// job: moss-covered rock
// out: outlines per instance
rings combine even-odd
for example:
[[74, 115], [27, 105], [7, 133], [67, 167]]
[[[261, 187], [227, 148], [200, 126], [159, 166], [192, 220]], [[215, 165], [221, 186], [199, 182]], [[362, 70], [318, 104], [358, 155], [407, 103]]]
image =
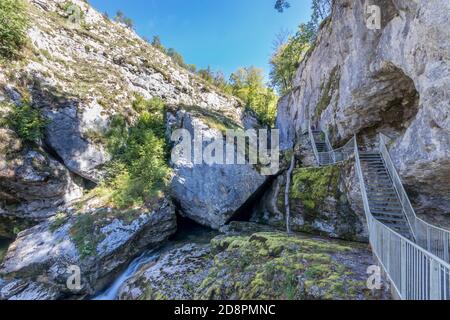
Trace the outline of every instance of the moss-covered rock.
[[357, 275], [354, 270], [338, 262], [333, 255], [349, 253], [361, 249], [349, 244], [341, 244], [308, 238], [296, 237], [290, 237], [282, 233], [257, 233], [251, 236], [217, 238], [212, 241], [213, 252], [216, 253], [213, 266], [198, 290], [197, 298], [208, 299], [350, 299], [362, 299], [366, 297], [365, 282], [362, 274]]
[[[289, 197], [291, 217], [290, 221], [292, 230], [300, 232], [316, 233], [323, 235], [346, 240], [365, 240], [365, 225], [364, 216], [355, 212], [354, 207], [349, 200], [349, 195], [352, 195], [354, 181], [349, 182], [353, 168], [353, 162], [348, 162], [341, 165], [322, 167], [297, 168], [293, 172], [291, 185], [289, 189]], [[285, 178], [282, 176], [274, 182], [274, 186], [266, 193], [263, 199], [256, 209], [252, 219], [253, 221], [279, 227], [285, 227]]]
[[203, 300], [212, 299], [230, 300], [253, 299], [281, 299], [296, 300], [319, 299], [364, 299], [373, 298], [366, 286], [367, 277], [366, 273], [367, 267], [373, 264], [371, 255], [364, 245], [346, 242], [329, 241], [299, 234], [291, 236], [278, 232], [259, 232], [251, 235], [220, 236], [213, 239], [209, 248], [202, 246], [188, 245], [180, 249], [173, 250], [161, 257], [159, 261], [148, 266], [131, 280], [122, 288], [120, 296], [123, 299], [197, 299]]

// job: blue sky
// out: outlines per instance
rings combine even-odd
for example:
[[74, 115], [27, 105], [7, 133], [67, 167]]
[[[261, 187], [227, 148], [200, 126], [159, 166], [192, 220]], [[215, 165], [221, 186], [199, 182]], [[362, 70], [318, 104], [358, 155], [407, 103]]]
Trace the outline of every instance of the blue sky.
[[295, 32], [299, 23], [309, 20], [311, 0], [290, 0], [291, 8], [281, 14], [273, 8], [275, 0], [113, 0], [92, 0], [88, 1], [99, 11], [107, 12], [112, 18], [119, 9], [135, 21], [135, 29], [141, 35], [150, 39], [155, 35], [159, 35], [165, 47], [172, 47], [182, 54], [187, 63], [195, 64], [199, 68], [203, 68], [209, 65], [215, 70], [222, 70], [227, 76], [240, 67], [253, 65], [264, 69], [267, 76], [269, 69], [268, 61], [272, 52], [272, 44], [276, 34], [283, 29]]

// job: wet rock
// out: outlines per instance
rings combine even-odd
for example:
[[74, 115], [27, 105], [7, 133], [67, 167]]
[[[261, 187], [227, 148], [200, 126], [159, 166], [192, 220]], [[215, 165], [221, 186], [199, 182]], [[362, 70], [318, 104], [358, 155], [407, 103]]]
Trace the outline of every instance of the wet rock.
[[[158, 246], [176, 231], [176, 221], [174, 208], [169, 201], [162, 199], [152, 209], [142, 208], [124, 211], [110, 208], [103, 208], [90, 211], [67, 215], [61, 214], [46, 222], [20, 233], [16, 241], [11, 244], [1, 266], [0, 273], [7, 279], [18, 278], [27, 282], [37, 282], [43, 285], [56, 288], [58, 293], [68, 296], [76, 296], [91, 295], [103, 288], [120, 269], [145, 248]], [[71, 266], [77, 266], [81, 272], [81, 288], [73, 290], [67, 287], [67, 281], [71, 273]]]
[[373, 264], [372, 256], [366, 247], [352, 243], [339, 243], [297, 234], [290, 236], [274, 232], [262, 232], [244, 236], [220, 236], [212, 240], [210, 247], [191, 244], [170, 251], [161, 257], [156, 263], [146, 266], [121, 288], [120, 297], [125, 300], [130, 299], [211, 299], [215, 300], [268, 299], [306, 300], [311, 299], [341, 299], [356, 300], [390, 298], [383, 290], [374, 295], [367, 288], [366, 284], [368, 267]]

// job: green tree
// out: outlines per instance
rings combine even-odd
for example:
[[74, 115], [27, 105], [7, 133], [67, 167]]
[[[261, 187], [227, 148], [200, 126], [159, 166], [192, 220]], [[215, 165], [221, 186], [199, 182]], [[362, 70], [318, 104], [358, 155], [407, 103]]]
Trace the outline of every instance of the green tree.
[[28, 26], [28, 18], [26, 12], [26, 4], [21, 0], [0, 0], [0, 58], [10, 59], [18, 55], [21, 48], [26, 44], [26, 33]]
[[125, 208], [149, 202], [165, 188], [170, 170], [167, 163], [168, 147], [165, 136], [164, 113], [164, 104], [162, 100], [156, 98], [149, 100], [137, 95], [132, 107], [141, 115], [133, 126], [128, 125], [124, 117], [119, 115], [113, 118], [107, 135], [108, 149], [113, 159], [108, 167], [106, 179], [101, 188], [107, 191], [111, 198], [112, 203], [121, 208]]
[[332, 0], [313, 0], [312, 3], [312, 11], [311, 22], [316, 31], [318, 30], [320, 25], [322, 21], [328, 17], [331, 13], [332, 6], [333, 2]]
[[215, 83], [214, 82], [214, 75], [213, 71], [212, 71], [210, 66], [209, 66], [205, 69], [201, 69], [197, 72], [200, 77], [207, 82], [211, 84]]
[[183, 56], [176, 51], [175, 49], [171, 48], [170, 47], [167, 51], [167, 55], [172, 58], [173, 61], [180, 66], [184, 68], [188, 68], [187, 67], [184, 60]]
[[251, 67], [246, 68], [240, 68], [230, 76], [230, 84], [233, 94], [242, 100], [246, 105], [249, 108], [255, 112], [260, 120], [264, 123], [271, 126], [274, 124], [276, 111], [276, 106], [278, 98], [274, 91], [266, 86], [264, 83], [264, 77], [262, 69]]
[[162, 52], [166, 53], [166, 50], [163, 44], [162, 43], [161, 38], [158, 36], [154, 36], [151, 43], [153, 47], [161, 51]]
[[38, 141], [43, 137], [45, 128], [48, 123], [47, 119], [44, 118], [39, 110], [31, 106], [29, 102], [25, 101], [20, 105], [9, 105], [11, 111], [8, 115], [6, 120], [6, 124], [17, 133], [20, 138], [25, 142], [33, 143]]
[[275, 5], [275, 9], [280, 12], [283, 12], [284, 10], [289, 8], [290, 6], [289, 2], [285, 0], [276, 0]]
[[292, 88], [292, 82], [301, 61], [311, 45], [312, 40], [314, 36], [314, 31], [311, 27], [311, 25], [301, 24], [297, 33], [279, 46], [270, 61], [271, 69], [270, 77], [272, 86], [278, 90], [282, 94], [289, 92]]
[[134, 23], [132, 19], [128, 17], [127, 18], [123, 12], [119, 10], [119, 12], [118, 10], [114, 19], [117, 22], [125, 24], [128, 28], [133, 29], [134, 25]]

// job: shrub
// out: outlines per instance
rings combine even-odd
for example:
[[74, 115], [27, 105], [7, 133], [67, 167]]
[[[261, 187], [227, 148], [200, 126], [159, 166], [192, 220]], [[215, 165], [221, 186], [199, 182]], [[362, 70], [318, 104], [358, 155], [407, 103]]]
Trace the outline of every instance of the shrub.
[[6, 120], [6, 124], [17, 133], [20, 138], [25, 142], [35, 142], [42, 138], [44, 133], [44, 130], [49, 121], [42, 116], [40, 111], [34, 108], [27, 102], [26, 102], [21, 105], [17, 105], [9, 106], [13, 109], [8, 115]]
[[119, 116], [113, 119], [107, 136], [108, 142], [108, 149], [114, 159], [109, 165], [103, 187], [109, 189], [112, 203], [121, 208], [125, 208], [136, 205], [141, 205], [156, 196], [166, 186], [169, 169], [166, 160], [168, 149], [165, 137], [164, 114], [164, 103], [159, 99], [146, 100], [141, 97], [137, 96], [133, 106], [135, 110], [140, 112], [139, 120], [132, 126], [127, 126], [126, 121], [123, 117]]
[[17, 55], [22, 46], [26, 43], [26, 31], [28, 27], [28, 21], [24, 2], [21, 0], [0, 0], [0, 57], [7, 59], [12, 58]]

